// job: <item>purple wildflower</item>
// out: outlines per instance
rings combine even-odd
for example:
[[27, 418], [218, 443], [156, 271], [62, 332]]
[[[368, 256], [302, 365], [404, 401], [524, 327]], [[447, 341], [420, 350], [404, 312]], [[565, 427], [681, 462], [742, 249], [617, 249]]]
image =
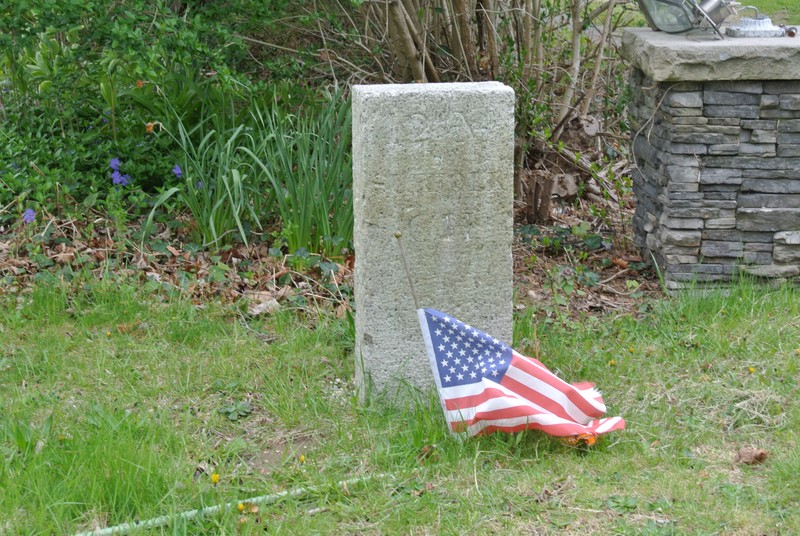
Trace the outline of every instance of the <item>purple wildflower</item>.
[[181, 178], [182, 176], [182, 170], [178, 164], [176, 164], [172, 170], [173, 174], [174, 173], [177, 178]]
[[121, 164], [119, 158], [112, 158], [109, 163], [109, 167], [116, 172], [119, 172], [119, 168]]
[[36, 216], [36, 214], [34, 210], [30, 208], [29, 208], [24, 211], [22, 215], [22, 219], [26, 224], [30, 224], [31, 223], [35, 220]]
[[130, 182], [130, 176], [126, 174], [127, 175], [123, 175], [116, 169], [111, 176], [113, 185], [127, 186]]
[[203, 187], [203, 182], [199, 180], [197, 182], [197, 187], [198, 189], [202, 189]]

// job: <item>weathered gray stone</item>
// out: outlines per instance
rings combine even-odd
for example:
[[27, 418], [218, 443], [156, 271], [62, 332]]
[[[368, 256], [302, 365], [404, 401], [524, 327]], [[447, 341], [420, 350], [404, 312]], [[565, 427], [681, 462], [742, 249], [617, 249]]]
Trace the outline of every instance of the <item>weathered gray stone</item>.
[[695, 264], [701, 261], [699, 255], [685, 255], [671, 254], [669, 255], [665, 255], [664, 258], [669, 265], [680, 264]]
[[739, 150], [740, 154], [749, 155], [757, 154], [763, 156], [776, 156], [776, 146], [774, 143], [770, 144], [766, 143], [765, 144], [745, 143], [741, 143]]
[[782, 157], [800, 157], [800, 144], [780, 144], [778, 148], [777, 156]]
[[781, 109], [775, 108], [777, 109], [762, 109], [760, 115], [761, 119], [795, 119], [800, 117], [800, 111]]
[[[694, 282], [712, 282], [725, 281], [729, 280], [731, 274], [721, 273], [686, 273], [681, 272], [670, 274], [671, 281]], [[704, 266], [703, 264], [698, 266]]]
[[[720, 133], [711, 132], [703, 133], [692, 133], [676, 132], [671, 135], [672, 143], [695, 144], [716, 145], [720, 145], [728, 143], [737, 143], [740, 141], [737, 136], [727, 135]], [[732, 128], [730, 127], [719, 127], [722, 128]]]
[[704, 199], [711, 200], [735, 200], [737, 196], [737, 192], [704, 192]]
[[719, 217], [722, 218], [735, 218], [736, 214], [736, 210], [734, 209], [731, 209], [727, 210], [720, 210]]
[[753, 242], [749, 242], [744, 244], [744, 248], [745, 252], [768, 252], [771, 254], [773, 250], [773, 243], [769, 242], [759, 243]]
[[657, 247], [651, 247], [652, 250], [657, 251], [661, 254], [667, 255], [699, 256], [699, 246], [681, 246], [666, 244], [663, 245], [659, 242], [657, 242]]
[[669, 217], [665, 214], [663, 214], [660, 219], [659, 223], [665, 227], [672, 229], [687, 230], [698, 229], [702, 229], [704, 225], [704, 219], [700, 218], [679, 218]]
[[768, 265], [773, 263], [772, 253], [761, 252], [751, 251], [744, 251], [741, 261], [749, 265]]
[[503, 340], [510, 340], [512, 321], [512, 230], [514, 122], [514, 91], [499, 82], [353, 86], [353, 178], [355, 226], [356, 378], [363, 397], [368, 384], [393, 399], [403, 384], [427, 390], [432, 386], [429, 362], [394, 234], [401, 231], [408, 260], [412, 268], [420, 305], [438, 308]]
[[[749, 93], [714, 91], [706, 90], [703, 94], [703, 103], [707, 105], [760, 105], [761, 101], [761, 96], [760, 91], [757, 93]], [[707, 87], [713, 85], [708, 83]]]
[[713, 257], [707, 256], [702, 258], [702, 264], [726, 266], [729, 266], [737, 264], [741, 262], [743, 257]]
[[765, 131], [776, 130], [777, 126], [777, 120], [742, 120], [741, 123], [741, 128], [751, 130], [763, 130]]
[[783, 94], [780, 98], [780, 106], [782, 109], [793, 110], [800, 110], [800, 94]]
[[698, 183], [681, 183], [671, 182], [667, 184], [667, 191], [672, 192], [695, 192], [699, 190], [699, 186]]
[[764, 158], [750, 155], [738, 157], [712, 156], [706, 157], [703, 161], [706, 167], [717, 168], [739, 168], [745, 170], [750, 169], [771, 170], [769, 171], [797, 169], [797, 163], [795, 159], [787, 158]]
[[776, 95], [761, 95], [760, 106], [763, 109], [775, 109], [780, 107], [780, 97]]
[[760, 179], [783, 180], [791, 180], [799, 178], [796, 170], [789, 169], [785, 170], [770, 169], [762, 170], [749, 169], [747, 170], [743, 170], [743, 177], [746, 179]]
[[778, 143], [783, 144], [800, 144], [800, 133], [786, 133], [782, 132], [778, 134], [777, 139]]
[[742, 183], [742, 170], [734, 168], [705, 168], [700, 171], [700, 182], [703, 184], [733, 184], [738, 185]]
[[754, 130], [750, 132], [749, 142], [758, 144], [769, 143], [773, 144], [777, 142], [777, 130]]
[[800, 275], [800, 266], [773, 265], [757, 266], [741, 266], [740, 270], [752, 276], [767, 278], [788, 278]]
[[701, 108], [703, 104], [703, 95], [701, 91], [682, 92], [678, 91], [673, 91], [667, 95], [667, 96], [664, 100], [664, 104], [671, 107], [682, 108]]
[[741, 186], [741, 191], [744, 192], [783, 193], [788, 194], [800, 193], [800, 180], [765, 179], [758, 178], [756, 179], [744, 179]]
[[666, 192], [659, 195], [657, 199], [658, 202], [667, 206], [671, 205], [674, 201], [676, 203], [696, 200], [702, 200], [704, 197], [702, 193], [696, 192], [672, 192], [666, 193]]
[[671, 210], [674, 208], [710, 208], [727, 209], [736, 208], [736, 200], [715, 200], [705, 199], [701, 198], [685, 199], [668, 199], [666, 202], [659, 200], [660, 203]]
[[783, 193], [779, 194], [749, 193], [740, 193], [738, 197], [738, 206], [742, 208], [791, 208], [800, 206], [800, 195], [796, 194], [787, 194]]
[[699, 179], [699, 170], [697, 166], [692, 167], [676, 166], [670, 166], [665, 166], [665, 175], [669, 180], [677, 182], [697, 182]]
[[736, 229], [736, 218], [710, 218], [705, 221], [705, 229]]
[[705, 240], [740, 242], [744, 243], [746, 247], [752, 244], [760, 243], [772, 245], [773, 233], [767, 232], [745, 232], [737, 230], [704, 230], [702, 234], [702, 239]]
[[667, 106], [662, 105], [659, 109], [659, 112], [671, 117], [688, 117], [703, 116], [702, 108], [683, 108]]
[[788, 245], [777, 243], [775, 243], [773, 253], [774, 262], [778, 263], [793, 264], [800, 264], [800, 246], [796, 245]]
[[777, 94], [800, 93], [800, 76], [795, 76], [791, 77], [787, 77], [779, 80], [763, 81], [763, 92], [769, 94]]
[[700, 246], [701, 240], [701, 231], [677, 231], [664, 228], [661, 232], [661, 242], [666, 245], [672, 245], [684, 247], [695, 247]]
[[663, 116], [664, 122], [669, 124], [678, 125], [704, 125], [709, 124], [710, 120], [708, 118], [700, 116], [684, 116], [680, 117], [670, 116]]
[[660, 241], [654, 233], [650, 233], [646, 235], [646, 239], [645, 244], [647, 248], [653, 251], [658, 251], [662, 250], [662, 245]]
[[659, 156], [659, 152], [653, 145], [649, 143], [646, 137], [642, 136], [638, 136], [633, 139], [633, 155], [636, 159], [637, 163], [641, 160], [649, 162], [657, 162]]
[[737, 139], [741, 130], [741, 126], [712, 125], [675, 125], [668, 129], [673, 135], [673, 141], [676, 141], [674, 137], [675, 133], [683, 135], [696, 135], [696, 136], [712, 134], [719, 134], [731, 139]]
[[787, 229], [800, 228], [800, 208], [791, 209], [777, 208], [741, 208], [737, 210], [737, 229], [747, 231], [779, 231]]
[[709, 192], [736, 192], [740, 187], [736, 185], [714, 184], [700, 184], [700, 191], [705, 194]]
[[732, 77], [726, 80], [719, 76], [710, 77], [705, 83], [704, 88], [706, 92], [746, 93], [761, 95], [763, 88], [761, 80], [749, 80], [742, 77]]
[[743, 256], [743, 246], [741, 242], [721, 242], [704, 240], [701, 245], [700, 252], [703, 257], [733, 257], [738, 258]]
[[715, 126], [740, 126], [742, 119], [735, 117], [728, 118], [722, 117], [717, 117], [715, 118], [708, 118], [708, 124]]
[[671, 217], [680, 218], [703, 218], [705, 219], [718, 217], [720, 212], [718, 208], [703, 207], [701, 208], [677, 208], [665, 207], [665, 214], [667, 214]]
[[[684, 35], [655, 32], [648, 28], [625, 28], [622, 35], [621, 55], [655, 82], [726, 80], [736, 81], [751, 80], [763, 80], [765, 71], [782, 80], [800, 80], [800, 46], [795, 39], [757, 38], [716, 40], [710, 31], [705, 35], [696, 35], [689, 39]], [[753, 88], [753, 93], [761, 93], [760, 89]]]
[[796, 246], [800, 245], [800, 231], [782, 231], [776, 233], [773, 238], [775, 244], [790, 245]]
[[668, 267], [668, 272], [674, 274], [717, 274], [732, 273], [733, 271], [728, 260], [724, 263], [718, 263], [690, 264], [675, 265]]
[[702, 155], [708, 153], [708, 146], [702, 143], [672, 143], [670, 147], [670, 151], [674, 154], [687, 154]]
[[709, 117], [723, 117], [749, 119], [758, 119], [762, 110], [759, 106], [737, 105], [706, 105], [704, 108], [704, 116]]
[[790, 119], [778, 122], [777, 126], [778, 132], [800, 132], [800, 119]]
[[708, 154], [715, 155], [735, 155], [739, 154], [740, 150], [740, 143], [729, 143], [725, 144], [710, 145], [708, 149]]
[[[688, 281], [706, 283], [729, 280], [736, 275], [736, 265], [742, 262], [768, 272], [783, 263], [800, 268], [800, 244], [781, 244], [781, 235], [800, 242], [800, 222], [800, 45], [800, 41], [766, 44], [752, 50], [747, 69], [730, 68], [745, 57], [738, 42], [721, 45], [701, 38], [690, 40], [695, 50], [688, 52], [670, 36], [641, 33], [642, 46], [672, 48], [671, 52], [657, 49], [652, 57], [668, 58], [667, 65], [646, 65], [647, 51], [634, 59], [633, 79], [649, 89], [634, 90], [634, 100], [649, 104], [638, 109], [640, 126], [655, 121], [648, 130], [653, 136], [653, 158], [638, 165], [657, 188], [648, 190], [646, 203], [647, 219], [643, 221], [649, 235], [646, 241], [657, 263], [664, 268], [667, 285], [687, 286]], [[731, 74], [721, 78], [716, 70], [701, 78], [687, 78], [696, 84], [682, 95], [669, 80], [652, 74], [660, 69], [672, 72], [699, 72], [711, 65]], [[797, 71], [786, 80], [761, 82], [765, 72], [782, 78], [787, 73], [773, 70], [777, 65]], [[784, 51], [774, 54], [770, 46], [793, 49], [788, 54], [796, 59], [789, 68]], [[694, 55], [692, 68], [684, 70], [687, 54]], [[700, 231], [700, 242], [691, 234]], [[703, 117], [692, 115], [702, 109]], [[661, 106], [653, 117], [653, 107]], [[695, 228], [702, 220], [703, 228]]]

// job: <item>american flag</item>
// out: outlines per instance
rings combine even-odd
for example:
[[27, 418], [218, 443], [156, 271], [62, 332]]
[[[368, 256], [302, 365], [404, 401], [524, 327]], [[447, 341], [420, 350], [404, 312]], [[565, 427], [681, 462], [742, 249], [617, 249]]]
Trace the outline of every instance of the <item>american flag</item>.
[[606, 410], [601, 396], [590, 382], [568, 384], [556, 376], [538, 360], [521, 355], [502, 342], [473, 327], [434, 309], [427, 308], [417, 310], [433, 372], [447, 421], [452, 431], [471, 435], [486, 434], [498, 431], [515, 432], [527, 429], [538, 429], [555, 436], [596, 436], [611, 431], [624, 429], [625, 423], [621, 417], [601, 418]]

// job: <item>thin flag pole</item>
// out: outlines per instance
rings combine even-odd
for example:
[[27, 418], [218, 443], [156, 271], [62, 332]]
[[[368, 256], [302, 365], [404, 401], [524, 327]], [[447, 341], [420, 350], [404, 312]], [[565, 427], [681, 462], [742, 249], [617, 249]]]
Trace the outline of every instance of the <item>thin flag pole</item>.
[[408, 264], [403, 245], [401, 238], [402, 238], [402, 234], [400, 231], [396, 231], [394, 236], [397, 240], [398, 245], [401, 257], [405, 272], [407, 276], [410, 287], [411, 293], [414, 303], [416, 311], [420, 309], [416, 293], [415, 288]]

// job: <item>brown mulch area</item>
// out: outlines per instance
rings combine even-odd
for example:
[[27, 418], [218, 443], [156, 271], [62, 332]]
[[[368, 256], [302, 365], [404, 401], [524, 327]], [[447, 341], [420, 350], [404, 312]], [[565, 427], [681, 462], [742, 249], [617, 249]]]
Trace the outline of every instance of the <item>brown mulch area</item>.
[[[199, 250], [183, 235], [162, 227], [157, 234], [143, 243], [130, 238], [117, 236], [112, 222], [96, 215], [88, 220], [60, 220], [51, 217], [28, 226], [20, 223], [0, 231], [0, 294], [26, 295], [36, 280], [67, 281], [77, 278], [107, 279], [112, 278], [139, 282], [152, 291], [180, 293], [198, 302], [214, 298], [230, 303], [246, 298], [250, 314], [268, 313], [287, 303], [297, 306], [326, 304], [341, 316], [349, 310], [352, 294], [353, 256], [332, 262], [312, 256], [300, 261], [270, 251], [265, 243], [233, 245], [217, 253]], [[527, 227], [518, 224], [515, 228], [514, 255], [514, 283], [517, 290], [517, 308], [532, 306], [540, 309], [538, 314], [552, 316], [556, 309], [573, 317], [632, 312], [644, 298], [662, 293], [657, 280], [632, 243], [631, 234], [632, 201], [607, 208], [605, 218], [596, 217], [597, 206], [573, 200], [553, 205], [551, 222], [547, 226]]]
[[[634, 312], [646, 299], [663, 295], [656, 273], [633, 243], [631, 223], [634, 209], [632, 199], [628, 200], [608, 211], [609, 216], [604, 219], [593, 215], [589, 205], [578, 200], [554, 205], [551, 214], [552, 220], [548, 226], [537, 228], [542, 234], [528, 241], [520, 231], [525, 228], [518, 226], [514, 249], [514, 283], [517, 290], [517, 307], [530, 305], [542, 309], [541, 314], [552, 317], [552, 304], [556, 303], [555, 295], [560, 295], [566, 303], [560, 307], [572, 317], [579, 317], [586, 314], [598, 315]], [[582, 229], [588, 228], [587, 234], [596, 236], [594, 242], [589, 244], [570, 234], [563, 240], [566, 229]], [[544, 246], [545, 237], [555, 240], [561, 237], [562, 243], [558, 249]], [[601, 238], [601, 247], [596, 247], [597, 237]], [[560, 226], [562, 233], [555, 232]], [[550, 308], [541, 305], [550, 304]]]

